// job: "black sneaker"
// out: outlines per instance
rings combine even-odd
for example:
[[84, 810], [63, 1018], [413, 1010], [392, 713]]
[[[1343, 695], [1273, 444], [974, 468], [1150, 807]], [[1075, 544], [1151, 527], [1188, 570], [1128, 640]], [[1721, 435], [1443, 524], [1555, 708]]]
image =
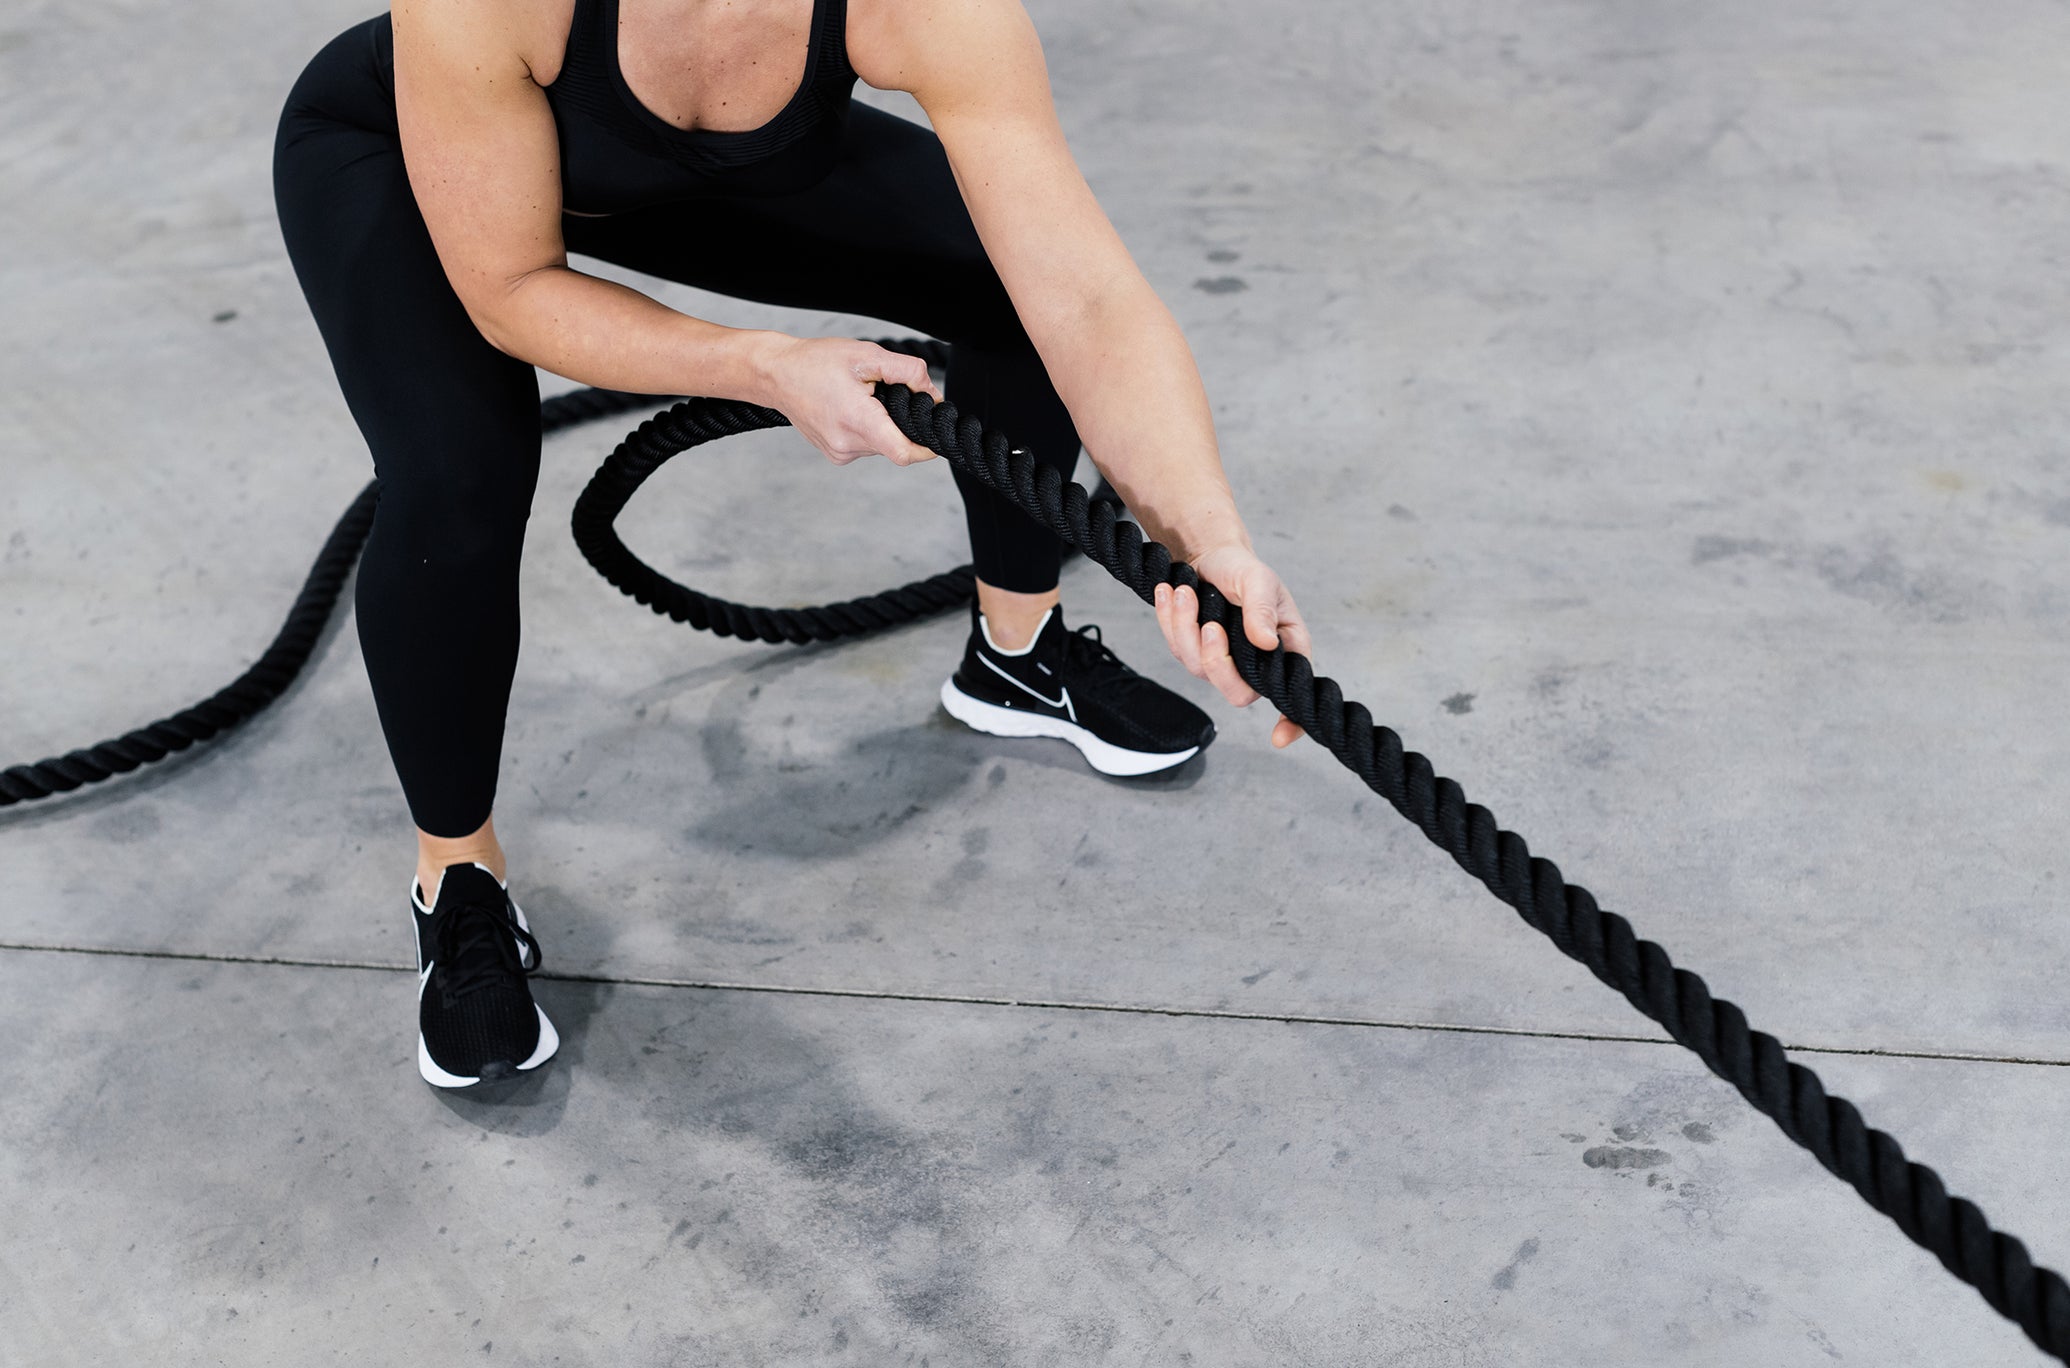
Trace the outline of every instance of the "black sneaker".
[[1049, 610], [1028, 647], [1014, 653], [994, 646], [983, 616], [973, 606], [973, 625], [962, 664], [941, 688], [941, 701], [950, 714], [975, 729], [1000, 736], [1061, 738], [1072, 743], [1099, 773], [1137, 777], [1173, 767], [1192, 757], [1213, 740], [1214, 726], [1204, 711], [1174, 692], [1132, 671], [1103, 643], [1095, 624], [1067, 632], [1059, 607]]
[[453, 1089], [513, 1078], [544, 1063], [558, 1048], [557, 1032], [531, 996], [526, 976], [540, 967], [541, 954], [523, 915], [501, 882], [483, 865], [454, 863], [442, 871], [433, 906], [427, 908], [415, 880], [411, 888], [412, 920], [418, 949], [420, 1024], [418, 1059], [421, 1077], [434, 1086]]

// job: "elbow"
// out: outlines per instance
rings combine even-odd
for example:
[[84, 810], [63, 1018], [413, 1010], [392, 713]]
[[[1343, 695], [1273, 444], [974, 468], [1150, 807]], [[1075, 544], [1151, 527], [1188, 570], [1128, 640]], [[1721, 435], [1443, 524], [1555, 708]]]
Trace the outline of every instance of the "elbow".
[[470, 320], [484, 339], [499, 352], [520, 360], [527, 359], [520, 353], [516, 331], [511, 325], [507, 309], [489, 309], [470, 302], [464, 306]]
[[1055, 296], [1051, 316], [1040, 325], [1044, 333], [1068, 340], [1067, 345], [1096, 349], [1120, 335], [1139, 333], [1145, 323], [1167, 312], [1160, 298], [1139, 272], [1128, 271], [1097, 278], [1082, 278]]
[[502, 287], [463, 301], [463, 306], [479, 333], [496, 350], [521, 361], [531, 361], [531, 349], [525, 342], [526, 331], [523, 321], [530, 299], [524, 287], [552, 267], [543, 267], [523, 272], [511, 278]]

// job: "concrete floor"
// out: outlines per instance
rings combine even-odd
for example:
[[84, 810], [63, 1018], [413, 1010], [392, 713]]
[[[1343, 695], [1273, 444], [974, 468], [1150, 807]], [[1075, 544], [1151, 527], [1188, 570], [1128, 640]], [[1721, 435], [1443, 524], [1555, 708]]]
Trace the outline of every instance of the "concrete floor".
[[[1310, 746], [1273, 753], [1265, 717], [1229, 714], [1205, 759], [1147, 785], [1102, 782], [1063, 747], [966, 733], [933, 700], [962, 632], [947, 619], [846, 648], [780, 651], [692, 634], [622, 603], [565, 536], [572, 496], [629, 419], [552, 438], [527, 559], [525, 640], [498, 809], [566, 1045], [549, 1072], [500, 1107], [434, 1093], [414, 1075], [408, 831], [347, 623], [282, 703], [220, 746], [92, 792], [0, 813], [0, 1304], [0, 1363], [298, 1363], [1614, 1365], [2033, 1364], [2025, 1338]], [[2070, 806], [2070, 467], [2058, 432], [2070, 313], [2061, 224], [2070, 205], [2070, 15], [2051, 3], [1310, 3], [1034, 1], [1066, 126], [1096, 190], [1197, 349], [1246, 515], [1312, 620], [1319, 664], [1544, 853], [1705, 977], [2051, 1265], [2070, 1260], [2064, 819]], [[278, 104], [305, 59], [367, 6], [223, 0], [200, 8], [17, 0], [0, 19], [0, 763], [32, 759], [126, 729], [218, 688], [262, 647], [367, 462], [280, 246], [267, 171]], [[621, 524], [655, 563], [720, 592], [783, 602], [846, 595], [957, 561], [960, 524], [944, 470], [832, 469], [785, 434], [731, 442], [665, 470]], [[1135, 662], [1195, 694], [1131, 598], [1080, 564], [1066, 599]], [[690, 312], [805, 332], [882, 331], [867, 321], [762, 310], [623, 276]]]

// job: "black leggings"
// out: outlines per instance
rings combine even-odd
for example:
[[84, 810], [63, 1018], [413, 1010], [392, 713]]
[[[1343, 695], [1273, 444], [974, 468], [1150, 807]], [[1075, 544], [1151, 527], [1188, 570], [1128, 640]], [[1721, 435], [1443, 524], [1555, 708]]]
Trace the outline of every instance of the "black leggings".
[[[491, 814], [519, 635], [518, 565], [542, 450], [536, 369], [490, 346], [468, 317], [443, 271], [404, 174], [390, 80], [373, 43], [378, 17], [347, 29], [315, 55], [287, 96], [273, 152], [275, 199], [287, 249], [352, 413], [370, 448], [383, 492], [355, 586], [358, 631], [384, 734], [415, 823], [434, 835], [457, 837], [476, 831]], [[742, 298], [881, 318], [955, 344], [946, 389], [956, 402], [1068, 473], [1080, 447], [1076, 432], [977, 237], [937, 137], [922, 127], [856, 104], [839, 166], [811, 189], [779, 197], [712, 196], [601, 218], [562, 216], [567, 249], [658, 277]], [[999, 588], [1036, 593], [1056, 586], [1060, 545], [999, 496], [959, 476], [977, 576]]]

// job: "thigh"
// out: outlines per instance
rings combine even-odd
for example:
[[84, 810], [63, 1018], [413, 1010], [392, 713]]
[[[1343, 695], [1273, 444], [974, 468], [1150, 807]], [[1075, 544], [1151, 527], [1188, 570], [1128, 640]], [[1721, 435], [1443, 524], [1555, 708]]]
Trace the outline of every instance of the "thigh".
[[384, 488], [383, 511], [414, 487], [435, 491], [444, 503], [476, 498], [528, 507], [540, 445], [537, 380], [533, 367], [495, 349], [482, 337], [451, 288], [410, 191], [388, 101], [364, 49], [360, 25], [318, 53], [288, 98], [276, 137], [273, 168], [276, 206], [289, 257], [326, 346], [346, 402], [368, 442]]
[[801, 192], [770, 197], [720, 196], [670, 204], [601, 219], [565, 218], [568, 249], [672, 281], [755, 302], [862, 314], [917, 328], [949, 341], [1013, 347], [1024, 338], [1007, 294], [985, 253], [937, 136], [930, 129], [862, 105], [852, 107], [841, 160], [821, 182]]

